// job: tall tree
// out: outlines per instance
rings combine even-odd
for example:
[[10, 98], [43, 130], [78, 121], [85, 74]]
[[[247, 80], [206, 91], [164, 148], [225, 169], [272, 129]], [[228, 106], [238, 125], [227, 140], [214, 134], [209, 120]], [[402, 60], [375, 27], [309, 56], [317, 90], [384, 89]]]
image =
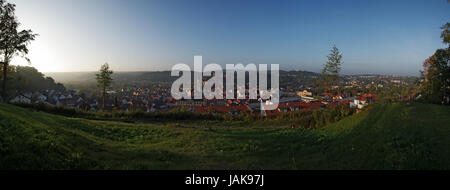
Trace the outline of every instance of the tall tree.
[[7, 101], [6, 85], [7, 81], [7, 74], [8, 66], [12, 58], [17, 55], [24, 57], [27, 61], [31, 61], [25, 57], [28, 53], [27, 45], [33, 40], [34, 40], [37, 35], [30, 30], [23, 30], [19, 32], [18, 28], [20, 24], [17, 19], [15, 15], [15, 4], [8, 3], [4, 0], [0, 0], [0, 53], [3, 59], [0, 64], [3, 64], [3, 72], [2, 93], [3, 101]]
[[422, 92], [427, 101], [434, 103], [450, 104], [450, 34], [449, 30], [450, 26], [450, 23], [447, 23], [440, 28], [443, 29], [441, 36], [442, 40], [443, 38], [443, 43], [449, 46], [445, 49], [439, 49], [430, 57], [424, 61], [423, 66], [423, 70], [421, 71], [422, 79], [423, 77], [421, 88], [422, 86]]
[[450, 47], [450, 23], [447, 22], [447, 23], [442, 26], [441, 27], [442, 31], [443, 30], [441, 34], [441, 38], [443, 39], [443, 43], [449, 45]]
[[112, 82], [112, 78], [111, 76], [113, 73], [112, 69], [111, 71], [107, 62], [101, 66], [101, 67], [98, 74], [96, 74], [97, 85], [102, 88], [102, 110], [104, 110], [105, 103], [106, 89], [111, 86]]
[[328, 60], [324, 66], [322, 70], [322, 75], [325, 77], [324, 81], [325, 85], [324, 87], [326, 92], [328, 84], [329, 85], [331, 85], [338, 79], [340, 70], [341, 70], [342, 60], [342, 53], [340, 53], [339, 49], [338, 49], [335, 44], [330, 51], [330, 53], [327, 57]]

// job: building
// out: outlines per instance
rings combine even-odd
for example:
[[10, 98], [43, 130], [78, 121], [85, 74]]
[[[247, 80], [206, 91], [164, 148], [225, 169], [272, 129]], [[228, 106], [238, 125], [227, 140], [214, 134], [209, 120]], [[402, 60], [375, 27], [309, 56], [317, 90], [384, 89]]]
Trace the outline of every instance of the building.
[[272, 115], [276, 115], [285, 112], [290, 112], [302, 110], [310, 110], [319, 109], [325, 107], [325, 104], [322, 103], [317, 101], [309, 102], [300, 101], [298, 102], [291, 102], [281, 103], [279, 104], [277, 109], [273, 110], [262, 110], [262, 112], [261, 112], [263, 116]]
[[9, 101], [12, 103], [27, 103], [27, 104], [31, 103], [31, 96], [23, 95], [19, 95], [15, 97], [15, 98]]
[[304, 90], [297, 93], [298, 96], [307, 96], [311, 97], [312, 96], [312, 92], [306, 91], [308, 90]]
[[349, 106], [352, 108], [356, 108], [361, 109], [371, 103], [375, 102], [377, 98], [377, 96], [375, 95], [369, 94], [365, 94], [361, 97], [355, 98], [353, 102], [350, 102]]

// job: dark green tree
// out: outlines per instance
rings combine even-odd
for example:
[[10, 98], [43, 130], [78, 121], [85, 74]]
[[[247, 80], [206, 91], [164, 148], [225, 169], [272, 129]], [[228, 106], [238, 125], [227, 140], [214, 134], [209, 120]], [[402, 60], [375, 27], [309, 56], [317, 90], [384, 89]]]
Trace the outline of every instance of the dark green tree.
[[447, 23], [442, 26], [441, 27], [442, 31], [443, 30], [441, 34], [441, 38], [443, 39], [443, 43], [444, 43], [450, 46], [450, 23], [447, 22]]
[[55, 82], [51, 77], [47, 77], [42, 73], [33, 67], [27, 66], [16, 66], [10, 65], [9, 68], [10, 72], [8, 72], [8, 85], [9, 87], [7, 91], [9, 95], [18, 95], [27, 92], [33, 92], [42, 91], [50, 89], [61, 91], [65, 89], [63, 85]]
[[101, 67], [98, 74], [96, 74], [96, 78], [98, 87], [101, 87], [102, 91], [102, 110], [104, 110], [105, 103], [106, 89], [111, 86], [113, 80], [111, 76], [112, 76], [113, 72], [114, 71], [110, 70], [108, 63], [106, 63], [101, 66]]
[[450, 23], [447, 23], [440, 28], [444, 31], [440, 34], [444, 44], [449, 46], [445, 49], [439, 49], [430, 57], [424, 61], [423, 66], [423, 70], [421, 71], [422, 79], [422, 93], [427, 101], [434, 103], [450, 104], [450, 34], [449, 30], [450, 26]]
[[18, 55], [24, 57], [27, 61], [31, 61], [25, 57], [28, 53], [27, 45], [33, 40], [34, 40], [37, 35], [30, 30], [23, 30], [19, 32], [18, 28], [20, 24], [17, 19], [15, 15], [15, 4], [8, 3], [4, 0], [0, 0], [0, 53], [3, 59], [0, 63], [4, 65], [2, 71], [3, 71], [2, 94], [3, 99], [6, 103], [7, 97], [6, 88], [7, 78], [8, 80], [7, 73], [9, 64], [13, 57]]
[[327, 90], [327, 86], [330, 85], [334, 84], [334, 82], [338, 79], [340, 70], [341, 70], [342, 60], [342, 53], [340, 53], [339, 49], [338, 49], [335, 44], [330, 51], [331, 51], [329, 55], [327, 57], [328, 60], [324, 66], [322, 70], [322, 74], [324, 78], [324, 87], [325, 91]]

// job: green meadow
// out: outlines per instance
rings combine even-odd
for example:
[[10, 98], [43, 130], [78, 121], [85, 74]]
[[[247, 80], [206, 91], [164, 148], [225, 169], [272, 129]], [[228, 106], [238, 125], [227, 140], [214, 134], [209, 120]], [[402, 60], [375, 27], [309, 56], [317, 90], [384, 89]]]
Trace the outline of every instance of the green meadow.
[[12, 105], [0, 104], [0, 169], [30, 169], [34, 170], [85, 169], [153, 170], [192, 169], [283, 169], [292, 170], [315, 169], [450, 169], [450, 107], [418, 103], [395, 103], [384, 105], [374, 104], [362, 112], [345, 118], [333, 124], [317, 129], [289, 128], [289, 123], [281, 121], [258, 122], [227, 122], [223, 123], [211, 121], [183, 122], [159, 122], [143, 121], [132, 123], [116, 121], [93, 120], [56, 115]]

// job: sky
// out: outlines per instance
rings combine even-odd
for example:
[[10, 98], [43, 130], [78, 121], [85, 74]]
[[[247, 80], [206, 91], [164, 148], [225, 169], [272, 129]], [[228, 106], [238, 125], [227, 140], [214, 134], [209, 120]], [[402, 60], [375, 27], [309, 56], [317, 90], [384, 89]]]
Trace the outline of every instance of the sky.
[[[281, 70], [303, 70], [320, 72], [332, 46], [336, 45], [343, 54], [342, 74], [375, 74], [418, 75], [423, 61], [434, 53], [436, 49], [445, 47], [440, 38], [440, 26], [450, 21], [450, 4], [444, 0], [406, 0], [386, 1], [380, 0], [302, 1], [212, 0], [163, 0], [159, 1], [127, 0], [8, 0], [17, 5], [16, 13], [22, 29], [31, 29], [40, 35], [29, 45], [31, 64], [42, 72], [59, 72], [92, 71], [98, 70], [101, 64], [108, 62], [114, 71], [153, 71], [170, 70], [173, 65], [181, 62], [192, 66], [195, 54], [203, 56], [203, 64], [216, 63], [221, 65], [242, 63], [267, 64], [280, 64]], [[12, 63], [16, 65], [31, 65], [18, 56]]]

